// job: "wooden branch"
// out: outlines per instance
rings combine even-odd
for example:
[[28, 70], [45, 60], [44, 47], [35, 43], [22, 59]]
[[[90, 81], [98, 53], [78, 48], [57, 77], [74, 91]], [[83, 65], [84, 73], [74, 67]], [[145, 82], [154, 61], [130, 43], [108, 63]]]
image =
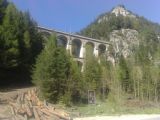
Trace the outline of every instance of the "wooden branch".
[[37, 109], [33, 107], [33, 112], [36, 120], [40, 120], [40, 118], [36, 110]]
[[29, 117], [33, 117], [31, 116], [33, 115], [31, 110], [28, 105], [29, 104], [25, 104], [26, 112]]
[[13, 106], [10, 106], [11, 111], [12, 115], [15, 115], [15, 112]]
[[17, 99], [15, 100], [10, 101], [9, 103], [11, 110], [12, 114], [14, 115], [13, 119], [16, 120], [28, 120], [26, 119], [32, 118], [36, 120], [47, 120], [54, 119], [58, 120], [62, 119], [66, 120], [70, 120], [69, 114], [62, 110], [55, 109], [55, 107], [45, 101], [43, 102], [38, 98], [37, 94], [37, 90], [35, 89], [31, 90], [30, 90], [27, 92], [20, 94], [17, 95]]

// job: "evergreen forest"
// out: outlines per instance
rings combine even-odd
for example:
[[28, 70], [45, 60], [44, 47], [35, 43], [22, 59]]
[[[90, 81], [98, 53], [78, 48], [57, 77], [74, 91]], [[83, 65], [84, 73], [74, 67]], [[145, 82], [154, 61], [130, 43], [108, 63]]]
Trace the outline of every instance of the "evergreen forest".
[[[57, 45], [56, 35], [52, 34], [47, 38], [42, 35], [38, 30], [36, 21], [34, 21], [28, 12], [23, 12], [17, 9], [15, 5], [5, 0], [0, 0], [0, 89], [9, 86], [18, 86], [19, 84], [28, 85], [34, 85], [39, 88], [41, 97], [52, 103], [63, 103], [68, 106], [76, 104], [87, 104], [88, 100], [88, 90], [93, 90], [96, 94], [96, 99], [102, 101], [109, 99], [113, 102], [117, 102], [122, 99], [135, 99], [141, 101], [145, 101], [160, 102], [160, 41], [157, 36], [160, 34], [160, 25], [149, 21], [144, 18], [137, 15], [136, 19], [121, 16], [117, 16], [107, 13], [101, 15], [93, 22], [77, 34], [98, 39], [104, 38], [103, 40], [109, 41], [109, 35], [113, 30], [128, 29], [133, 29], [138, 31], [139, 33], [140, 44], [135, 49], [132, 55], [126, 58], [122, 55], [119, 55], [114, 66], [110, 61], [107, 61], [107, 56], [105, 53], [97, 58], [92, 53], [92, 49], [90, 45], [86, 45], [86, 51], [85, 64], [83, 72], [77, 63], [65, 48]], [[104, 21], [100, 23], [96, 21], [104, 15], [108, 15], [108, 21]]]

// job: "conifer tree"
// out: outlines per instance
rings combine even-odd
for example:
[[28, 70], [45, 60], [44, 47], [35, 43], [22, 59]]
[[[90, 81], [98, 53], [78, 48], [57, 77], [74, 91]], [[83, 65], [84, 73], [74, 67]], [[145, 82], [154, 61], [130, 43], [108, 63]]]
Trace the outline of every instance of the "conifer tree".
[[[3, 74], [2, 78], [0, 75], [0, 79], [4, 80], [0, 82], [5, 84], [8, 85], [8, 83], [12, 83], [11, 84], [19, 82], [30, 82], [30, 69], [32, 65], [35, 61], [35, 57], [39, 54], [43, 47], [42, 44], [43, 40], [40, 34], [37, 30], [36, 25], [36, 24], [30, 16], [28, 12], [24, 13], [18, 10], [14, 5], [14, 4], [6, 2], [5, 0], [1, 0], [0, 3], [0, 12], [3, 11], [3, 19], [1, 19], [0, 24], [0, 69]], [[12, 82], [10, 82], [11, 78]]]
[[8, 5], [9, 4], [7, 0], [0, 0], [0, 26], [3, 20], [3, 16], [4, 18], [6, 8]]
[[98, 92], [99, 93], [100, 86], [101, 76], [101, 72], [102, 74], [100, 64], [98, 63], [98, 59], [96, 59], [96, 58], [93, 54], [93, 52], [91, 46], [92, 45], [86, 45], [86, 54], [84, 68], [84, 79], [86, 88], [86, 92], [88, 90], [94, 90]]
[[48, 100], [54, 102], [56, 102], [61, 99], [62, 96], [66, 94], [65, 93], [67, 89], [67, 81], [69, 77], [70, 61], [69, 57], [65, 49], [61, 47], [57, 47], [56, 42], [56, 38], [53, 36], [51, 36], [47, 42], [44, 49], [40, 55], [38, 56], [35, 67], [33, 70], [33, 82], [38, 86], [39, 86], [43, 96], [44, 97]]

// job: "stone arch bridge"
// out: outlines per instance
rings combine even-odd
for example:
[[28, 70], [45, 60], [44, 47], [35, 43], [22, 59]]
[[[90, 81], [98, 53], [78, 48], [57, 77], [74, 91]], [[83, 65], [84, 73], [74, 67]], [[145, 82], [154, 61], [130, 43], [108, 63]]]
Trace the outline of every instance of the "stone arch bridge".
[[111, 44], [108, 42], [96, 39], [91, 38], [78, 35], [68, 33], [60, 31], [50, 29], [42, 27], [38, 27], [38, 31], [42, 33], [46, 36], [46, 35], [49, 36], [49, 35], [54, 33], [55, 34], [56, 34], [57, 41], [58, 45], [60, 45], [66, 48], [73, 57], [78, 63], [78, 64], [82, 66], [82, 70], [83, 69], [83, 65], [86, 51], [85, 46], [88, 44], [92, 46], [92, 50], [93, 54], [97, 57], [104, 53], [108, 50], [108, 48]]

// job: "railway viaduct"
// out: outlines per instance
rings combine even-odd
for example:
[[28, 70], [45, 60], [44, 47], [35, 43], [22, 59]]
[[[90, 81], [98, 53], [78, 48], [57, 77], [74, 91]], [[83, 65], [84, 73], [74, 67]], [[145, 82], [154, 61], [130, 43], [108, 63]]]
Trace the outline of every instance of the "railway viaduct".
[[97, 57], [104, 53], [108, 50], [108, 48], [111, 44], [108, 42], [96, 39], [91, 38], [78, 35], [74, 34], [72, 34], [60, 31], [50, 29], [42, 27], [38, 27], [38, 31], [44, 34], [45, 35], [49, 35], [54, 33], [56, 36], [58, 45], [65, 47], [73, 57], [78, 63], [79, 64], [82, 66], [82, 70], [83, 69], [83, 65], [85, 56], [85, 52], [86, 52], [85, 46], [88, 44], [92, 46], [93, 55], [95, 55]]

